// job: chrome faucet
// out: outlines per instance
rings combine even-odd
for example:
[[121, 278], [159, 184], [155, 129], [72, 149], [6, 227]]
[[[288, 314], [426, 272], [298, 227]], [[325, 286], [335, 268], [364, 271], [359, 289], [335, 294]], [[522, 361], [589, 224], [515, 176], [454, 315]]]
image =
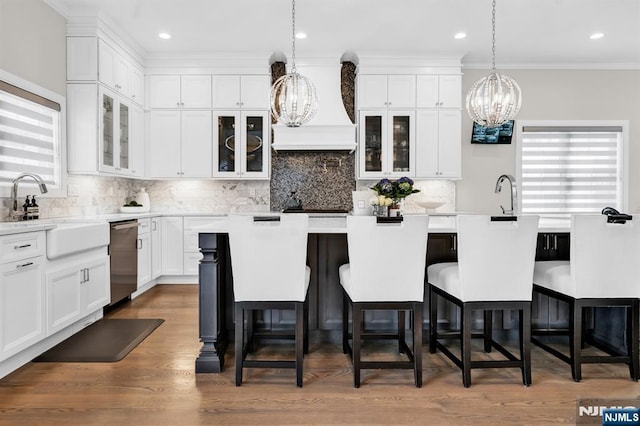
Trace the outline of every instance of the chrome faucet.
[[515, 178], [512, 176], [507, 174], [503, 174], [497, 180], [495, 189], [495, 193], [500, 193], [502, 189], [502, 184], [506, 179], [509, 183], [511, 192], [510, 202], [511, 200], [511, 206], [510, 210], [506, 210], [501, 204], [500, 206], [503, 214], [509, 215], [513, 215], [517, 214], [517, 190]]
[[22, 173], [12, 180], [12, 184], [11, 203], [10, 220], [16, 221], [22, 219], [23, 213], [18, 211], [18, 203], [17, 199], [18, 185], [19, 181], [20, 181], [26, 177], [30, 177], [36, 181], [39, 187], [41, 193], [47, 193], [48, 191], [47, 187], [41, 177], [36, 174], [32, 173]]

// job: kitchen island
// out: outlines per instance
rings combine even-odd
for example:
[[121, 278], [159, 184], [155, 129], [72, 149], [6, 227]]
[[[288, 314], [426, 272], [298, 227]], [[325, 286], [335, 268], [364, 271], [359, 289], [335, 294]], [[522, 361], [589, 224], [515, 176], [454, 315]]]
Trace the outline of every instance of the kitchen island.
[[[221, 372], [224, 365], [224, 354], [233, 330], [233, 311], [232, 276], [225, 222], [223, 218], [199, 229], [199, 247], [203, 256], [199, 266], [199, 335], [203, 345], [196, 361], [196, 373]], [[312, 272], [309, 290], [309, 330], [329, 331], [341, 329], [342, 317], [342, 294], [339, 283], [338, 266], [348, 262], [346, 231], [346, 216], [322, 216], [310, 215], [310, 223], [307, 259]], [[427, 264], [457, 260], [456, 220], [454, 215], [431, 215], [430, 219], [427, 258]], [[536, 259], [541, 260], [554, 260], [569, 259], [569, 231], [570, 223], [568, 219], [546, 219], [540, 221]], [[565, 325], [565, 307], [557, 304], [550, 306], [547, 299], [542, 296], [534, 304], [532, 321], [535, 325], [556, 326]], [[294, 323], [294, 317], [288, 311], [267, 311], [255, 316], [256, 328], [274, 330], [288, 327]], [[365, 321], [370, 328], [391, 329], [397, 327], [396, 316], [386, 312], [366, 311]], [[494, 314], [494, 327], [509, 329], [517, 326], [517, 319], [507, 312]], [[455, 326], [451, 309], [448, 305], [442, 305], [439, 321]], [[372, 268], [384, 261], [384, 247], [380, 247], [380, 259], [372, 259]], [[483, 317], [478, 314], [477, 320], [480, 325]], [[430, 317], [425, 314], [425, 320]]]

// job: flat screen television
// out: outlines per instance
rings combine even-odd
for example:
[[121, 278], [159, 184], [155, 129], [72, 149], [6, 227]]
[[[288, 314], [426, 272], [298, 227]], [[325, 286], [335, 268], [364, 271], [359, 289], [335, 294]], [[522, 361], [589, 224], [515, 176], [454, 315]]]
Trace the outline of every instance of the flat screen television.
[[471, 143], [484, 144], [511, 144], [514, 125], [514, 120], [510, 120], [500, 126], [492, 128], [486, 127], [474, 122], [472, 134]]

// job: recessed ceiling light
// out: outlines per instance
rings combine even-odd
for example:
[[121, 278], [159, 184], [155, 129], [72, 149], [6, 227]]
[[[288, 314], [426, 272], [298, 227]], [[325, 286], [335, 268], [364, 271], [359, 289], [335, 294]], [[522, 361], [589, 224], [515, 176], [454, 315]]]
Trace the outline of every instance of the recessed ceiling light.
[[166, 40], [171, 38], [171, 36], [170, 34], [165, 32], [162, 32], [158, 34], [158, 37]]
[[458, 32], [460, 33], [456, 33], [454, 36], [455, 39], [463, 39], [467, 37], [467, 34], [463, 32]]
[[307, 34], [302, 32], [299, 32], [294, 36], [298, 39], [303, 39], [307, 38]]
[[600, 32], [599, 32], [592, 34], [590, 37], [590, 39], [595, 40], [600, 39], [604, 37], [604, 34]]

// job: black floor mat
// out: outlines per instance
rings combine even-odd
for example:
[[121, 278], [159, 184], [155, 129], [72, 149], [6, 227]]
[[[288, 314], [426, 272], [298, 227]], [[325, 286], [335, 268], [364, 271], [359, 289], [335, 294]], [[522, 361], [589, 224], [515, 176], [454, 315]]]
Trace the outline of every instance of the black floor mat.
[[161, 319], [101, 319], [55, 346], [33, 360], [35, 362], [116, 362], [123, 358], [158, 327], [165, 320]]

